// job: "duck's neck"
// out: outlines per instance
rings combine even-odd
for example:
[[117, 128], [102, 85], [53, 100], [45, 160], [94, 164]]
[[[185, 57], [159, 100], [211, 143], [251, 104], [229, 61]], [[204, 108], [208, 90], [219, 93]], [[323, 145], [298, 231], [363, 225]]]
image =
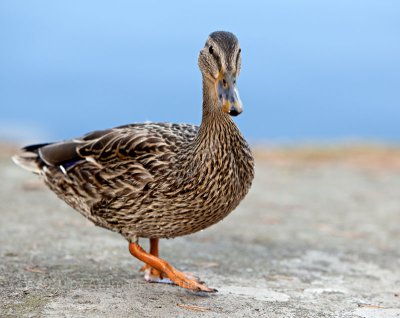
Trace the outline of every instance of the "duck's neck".
[[209, 144], [217, 140], [219, 144], [222, 142], [227, 143], [232, 137], [232, 135], [237, 135], [238, 129], [229, 115], [223, 111], [216, 93], [214, 85], [210, 80], [203, 78], [203, 105], [202, 120], [198, 134], [198, 135], [195, 141], [196, 147], [205, 144], [203, 143]]
[[[204, 178], [205, 168], [210, 173], [210, 169], [219, 170], [219, 174], [224, 170], [238, 169], [240, 164], [242, 167], [240, 174], [243, 180], [252, 180], [253, 161], [250, 150], [239, 130], [229, 115], [223, 112], [216, 94], [214, 85], [206, 79], [203, 79], [203, 108], [202, 121], [197, 135], [194, 140], [184, 146], [181, 153], [182, 158], [176, 162], [181, 165], [176, 171], [185, 175], [187, 182], [192, 183], [194, 178]], [[191, 173], [191, 177], [187, 176]]]

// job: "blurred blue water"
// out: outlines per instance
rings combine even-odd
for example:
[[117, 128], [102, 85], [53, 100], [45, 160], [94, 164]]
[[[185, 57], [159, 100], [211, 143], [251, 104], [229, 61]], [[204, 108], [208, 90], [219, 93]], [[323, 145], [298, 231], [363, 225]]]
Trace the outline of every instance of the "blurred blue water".
[[150, 1], [15, 1], [0, 1], [0, 138], [39, 140], [43, 138], [69, 138], [95, 129], [148, 120], [199, 123], [201, 116], [201, 77], [197, 65], [197, 55], [210, 32], [216, 30], [231, 30], [238, 36], [242, 46], [243, 66], [238, 86], [246, 110], [236, 121], [246, 136], [253, 141], [298, 140], [325, 140], [353, 138], [400, 141], [400, 1], [391, 0], [379, 1], [357, 0], [302, 1], [292, 0], [258, 1]]

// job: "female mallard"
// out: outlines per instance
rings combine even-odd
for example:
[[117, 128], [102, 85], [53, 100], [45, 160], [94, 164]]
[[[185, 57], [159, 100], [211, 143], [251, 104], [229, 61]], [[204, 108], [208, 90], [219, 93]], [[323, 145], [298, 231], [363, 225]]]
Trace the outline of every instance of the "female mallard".
[[[171, 282], [188, 289], [209, 292], [215, 291], [191, 276], [178, 271], [158, 256], [158, 239], [170, 238], [196, 232], [218, 222], [228, 215], [246, 195], [251, 185], [254, 173], [254, 165], [252, 155], [248, 145], [229, 115], [236, 116], [243, 112], [235, 82], [241, 67], [241, 52], [237, 38], [230, 32], [214, 32], [209, 37], [204, 47], [200, 52], [198, 62], [203, 78], [203, 113], [200, 127], [186, 124], [154, 123], [133, 124], [90, 133], [81, 138], [61, 142], [28, 146], [22, 149], [22, 153], [13, 157], [14, 161], [26, 169], [41, 175], [48, 187], [67, 203], [97, 225], [121, 233], [128, 241], [131, 254], [144, 262], [145, 279], [154, 282], [165, 282], [167, 277]], [[150, 252], [146, 253], [137, 242], [140, 237], [150, 239]]]

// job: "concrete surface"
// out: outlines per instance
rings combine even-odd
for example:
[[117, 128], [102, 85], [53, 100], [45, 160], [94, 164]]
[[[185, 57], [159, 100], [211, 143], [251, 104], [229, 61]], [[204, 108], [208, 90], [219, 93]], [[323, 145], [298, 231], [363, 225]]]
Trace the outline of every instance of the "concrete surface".
[[257, 166], [254, 186], [245, 201], [226, 220], [200, 233], [182, 238], [161, 241], [161, 255], [178, 268], [197, 274], [210, 286], [219, 289], [218, 293], [210, 295], [198, 294], [173, 286], [145, 283], [139, 270], [141, 263], [129, 255], [126, 241], [119, 235], [94, 226], [59, 200], [38, 182], [36, 177], [14, 166], [3, 152], [0, 161], [0, 317], [357, 317], [400, 317], [400, 163], [399, 151], [363, 154], [346, 150], [336, 152], [309, 152], [283, 151], [257, 152]]

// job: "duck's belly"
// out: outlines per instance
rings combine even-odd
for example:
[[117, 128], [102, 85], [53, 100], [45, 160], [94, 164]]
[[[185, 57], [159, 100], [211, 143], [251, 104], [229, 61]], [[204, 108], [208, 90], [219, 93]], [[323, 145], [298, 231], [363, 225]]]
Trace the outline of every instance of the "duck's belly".
[[154, 193], [154, 196], [150, 195], [142, 197], [141, 200], [137, 201], [137, 206], [131, 210], [132, 222], [129, 230], [130, 234], [135, 234], [140, 237], [153, 238], [170, 238], [190, 234], [204, 229], [220, 221], [234, 210], [247, 193], [250, 186], [250, 182], [240, 182], [239, 179], [231, 179], [228, 185], [210, 184], [203, 190], [200, 184], [195, 188], [196, 190], [183, 193]]
[[172, 202], [159, 205], [155, 205], [160, 207], [156, 209], [152, 207], [143, 213], [143, 218], [138, 217], [137, 222], [132, 223], [131, 231], [139, 237], [154, 238], [170, 238], [190, 234], [204, 229], [220, 221], [236, 208], [242, 198], [233, 200], [226, 198], [222, 198], [215, 201], [199, 200], [190, 201], [186, 200], [179, 201], [175, 199]]

